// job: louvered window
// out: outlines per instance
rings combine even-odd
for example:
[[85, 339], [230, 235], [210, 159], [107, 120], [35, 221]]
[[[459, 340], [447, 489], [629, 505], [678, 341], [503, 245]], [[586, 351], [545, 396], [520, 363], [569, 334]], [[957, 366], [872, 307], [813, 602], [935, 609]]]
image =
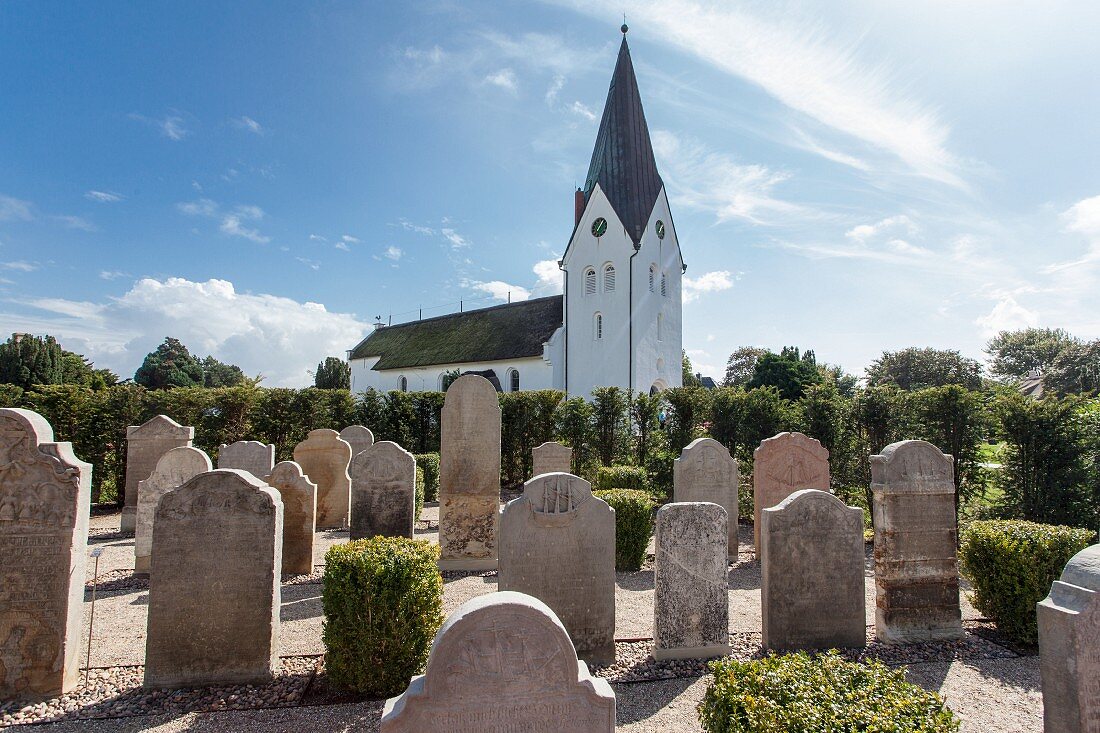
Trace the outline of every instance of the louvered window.
[[594, 295], [596, 292], [596, 273], [594, 269], [590, 269], [585, 272], [585, 295]]
[[667, 296], [667, 276], [664, 272], [661, 275], [661, 296]]
[[649, 291], [653, 293], [655, 288], [656, 270], [656, 264], [650, 266], [649, 273]]
[[613, 265], [607, 265], [604, 269], [604, 283], [603, 287], [605, 292], [613, 292], [615, 289], [615, 269]]
[[594, 338], [597, 340], [602, 340], [603, 322], [602, 314], [596, 313], [594, 319]]

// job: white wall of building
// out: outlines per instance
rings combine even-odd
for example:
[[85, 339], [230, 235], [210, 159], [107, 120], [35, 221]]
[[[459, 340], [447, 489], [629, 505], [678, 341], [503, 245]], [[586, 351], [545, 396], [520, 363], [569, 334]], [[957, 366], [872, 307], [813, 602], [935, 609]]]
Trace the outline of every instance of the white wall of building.
[[[634, 361], [631, 387], [636, 391], [647, 392], [656, 384], [660, 389], [682, 386], [682, 290], [683, 262], [665, 191], [662, 187], [644, 232], [638, 253], [633, 260], [633, 327]], [[662, 221], [665, 226], [665, 236], [663, 240], [656, 235], [656, 221]], [[655, 271], [653, 290], [649, 290], [649, 273], [652, 266]], [[663, 274], [666, 280], [665, 292], [662, 296], [661, 280]]]
[[378, 356], [365, 359], [351, 360], [351, 387], [353, 394], [371, 388], [381, 391], [399, 390], [401, 377], [407, 378], [407, 391], [440, 391], [443, 374], [457, 369], [462, 372], [494, 369], [504, 391], [509, 391], [509, 370], [516, 369], [520, 376], [520, 387], [522, 391], [561, 388], [554, 383], [554, 369], [550, 363], [540, 357], [442, 365], [377, 371], [372, 368], [378, 361]]

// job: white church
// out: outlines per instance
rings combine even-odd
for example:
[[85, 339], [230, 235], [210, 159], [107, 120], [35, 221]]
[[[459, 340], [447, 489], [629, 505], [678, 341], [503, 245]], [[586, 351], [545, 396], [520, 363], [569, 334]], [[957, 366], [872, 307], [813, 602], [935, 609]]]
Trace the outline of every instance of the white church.
[[685, 269], [663, 182], [658, 172], [623, 25], [623, 36], [584, 187], [575, 192], [575, 226], [559, 266], [564, 274], [564, 294], [377, 328], [348, 352], [353, 393], [367, 389], [412, 391], [443, 390], [455, 373], [477, 372], [487, 377], [501, 391], [556, 389], [587, 398], [595, 387], [610, 386], [651, 393], [682, 385], [682, 317], [681, 280]]

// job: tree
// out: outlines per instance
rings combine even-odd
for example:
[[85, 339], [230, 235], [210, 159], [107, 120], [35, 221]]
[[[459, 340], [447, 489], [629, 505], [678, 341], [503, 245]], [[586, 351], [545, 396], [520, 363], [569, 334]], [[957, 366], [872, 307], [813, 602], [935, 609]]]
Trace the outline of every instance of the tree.
[[593, 446], [602, 465], [611, 467], [626, 451], [629, 425], [628, 410], [630, 402], [627, 394], [617, 387], [600, 387], [593, 390]]
[[682, 386], [687, 387], [696, 387], [701, 386], [701, 381], [694, 373], [692, 363], [684, 350], [682, 353]]
[[168, 336], [163, 343], [147, 355], [135, 374], [134, 382], [150, 389], [167, 389], [178, 387], [202, 386], [204, 382], [203, 364], [177, 339]]
[[985, 350], [990, 355], [989, 370], [994, 377], [1010, 380], [1025, 379], [1032, 371], [1042, 375], [1053, 365], [1058, 356], [1068, 349], [1081, 345], [1081, 341], [1062, 329], [1029, 328], [1017, 331], [1003, 331], [989, 341]]
[[916, 436], [937, 446], [942, 451], [953, 456], [955, 464], [954, 472], [956, 489], [955, 498], [957, 513], [961, 500], [971, 497], [980, 487], [979, 447], [986, 432], [986, 423], [984, 405], [981, 394], [955, 384], [918, 391], [911, 394], [913, 415], [917, 426]]
[[1054, 394], [1062, 396], [1070, 394], [1087, 395], [1100, 393], [1100, 339], [1086, 344], [1077, 343], [1067, 346], [1054, 360], [1042, 377], [1044, 389]]
[[807, 386], [820, 383], [824, 380], [817, 368], [813, 350], [808, 350], [800, 356], [798, 347], [785, 347], [780, 354], [766, 353], [757, 360], [753, 375], [746, 387], [750, 389], [765, 386], [774, 386], [785, 400], [799, 400]]
[[202, 360], [203, 376], [203, 386], [208, 387], [234, 387], [243, 385], [248, 379], [239, 366], [224, 363], [212, 356], [208, 356]]
[[630, 405], [630, 416], [635, 442], [636, 461], [638, 466], [646, 466], [651, 453], [653, 433], [659, 428], [659, 414], [664, 400], [659, 394], [651, 396], [644, 392], [640, 392], [634, 395]]
[[964, 357], [956, 350], [911, 347], [895, 352], [885, 352], [866, 369], [869, 386], [894, 385], [906, 391], [956, 384], [972, 390], [981, 389], [981, 365], [976, 360]]
[[746, 385], [753, 377], [758, 359], [766, 354], [770, 353], [767, 349], [749, 346], [743, 346], [734, 351], [728, 358], [723, 382], [723, 386], [733, 387]]
[[329, 356], [323, 362], [318, 364], [315, 374], [315, 387], [329, 389], [350, 389], [351, 377], [350, 365], [339, 357]]
[[572, 448], [573, 474], [582, 476], [590, 464], [591, 458], [590, 454], [591, 444], [593, 407], [583, 397], [574, 397], [563, 401], [555, 414], [555, 435]]
[[62, 367], [63, 375], [61, 383], [68, 385], [77, 385], [91, 388], [95, 390], [100, 390], [118, 383], [120, 377], [107, 369], [95, 369], [93, 363], [82, 355], [62, 350]]
[[28, 334], [14, 334], [4, 344], [0, 344], [0, 382], [16, 385], [24, 389], [37, 385], [61, 384], [63, 377], [63, 351], [55, 339], [48, 335], [43, 338]]

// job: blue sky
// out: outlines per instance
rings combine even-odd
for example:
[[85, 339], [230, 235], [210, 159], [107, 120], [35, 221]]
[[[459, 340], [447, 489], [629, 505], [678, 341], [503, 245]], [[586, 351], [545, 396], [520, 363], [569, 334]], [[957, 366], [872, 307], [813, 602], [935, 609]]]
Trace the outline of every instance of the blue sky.
[[313, 3], [240, 2], [93, 4], [10, 1], [0, 6], [0, 331], [46, 333], [127, 377], [165, 335], [265, 376], [267, 385], [304, 385], [318, 360], [354, 346], [376, 315], [397, 320], [454, 310], [459, 299], [478, 305], [556, 292], [556, 265], [572, 228], [573, 188], [584, 179], [626, 12], [640, 88], [686, 262], [684, 345], [702, 372], [720, 376], [727, 354], [740, 345], [813, 347], [819, 358], [858, 373], [883, 350], [915, 346], [954, 348], [979, 359], [988, 336], [1002, 328], [1059, 325], [1084, 338], [1100, 338], [1100, 84], [1100, 3], [957, 1], [744, 2], [563, 0], [528, 4], [497, 2]]

